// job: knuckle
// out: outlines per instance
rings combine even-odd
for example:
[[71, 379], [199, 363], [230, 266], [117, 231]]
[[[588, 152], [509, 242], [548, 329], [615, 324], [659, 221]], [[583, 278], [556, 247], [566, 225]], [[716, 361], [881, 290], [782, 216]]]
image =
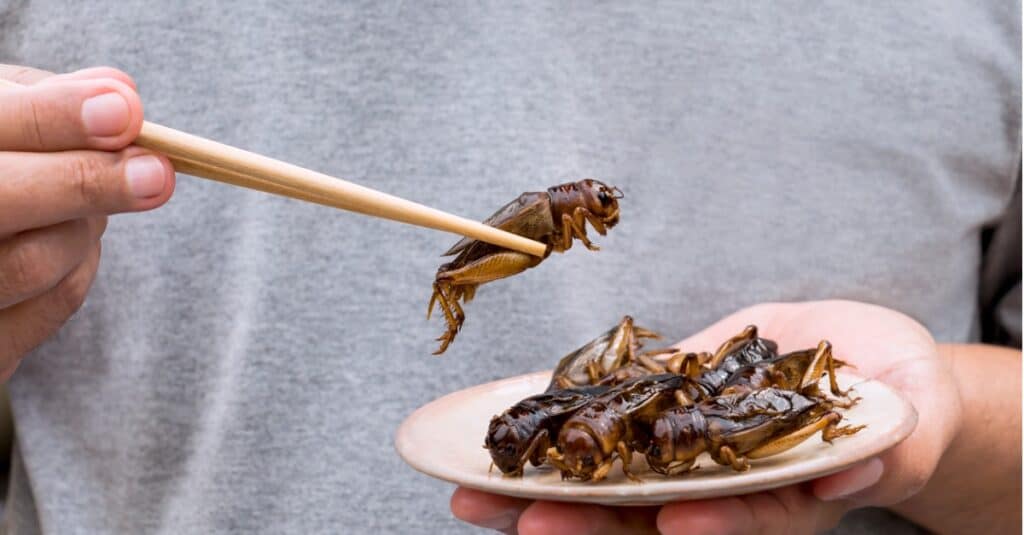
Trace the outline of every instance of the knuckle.
[[108, 168], [106, 163], [96, 158], [84, 156], [70, 158], [67, 163], [66, 176], [70, 182], [71, 190], [77, 192], [77, 194], [84, 203], [91, 206], [103, 204], [107, 194], [106, 179]]
[[39, 71], [30, 67], [20, 66], [14, 66], [3, 69], [3, 77], [17, 83], [25, 84], [34, 82], [38, 80], [42, 73]]
[[81, 307], [85, 300], [90, 286], [90, 277], [77, 276], [74, 273], [59, 284], [55, 291], [56, 305], [54, 310], [56, 317], [53, 318], [56, 322], [61, 323], [74, 313]]
[[46, 146], [46, 141], [43, 132], [42, 124], [47, 114], [49, 104], [36, 98], [30, 97], [25, 97], [20, 100], [17, 106], [17, 111], [15, 115], [15, 119], [19, 124], [21, 130], [20, 135], [27, 145], [40, 149]]
[[28, 242], [8, 252], [0, 263], [3, 267], [0, 271], [0, 295], [7, 296], [15, 296], [32, 292], [47, 284], [48, 274], [44, 263], [40, 261], [40, 254], [39, 247], [32, 242]]

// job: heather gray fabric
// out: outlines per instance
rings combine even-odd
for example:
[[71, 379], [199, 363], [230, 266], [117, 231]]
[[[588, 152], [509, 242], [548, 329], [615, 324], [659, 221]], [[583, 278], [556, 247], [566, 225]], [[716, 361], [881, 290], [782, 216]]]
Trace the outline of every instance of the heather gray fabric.
[[[64, 70], [110, 63], [136, 75], [150, 119], [310, 167], [481, 220], [520, 192], [590, 175], [624, 189], [622, 221], [593, 253], [578, 247], [523, 275], [481, 288], [459, 339], [442, 358], [429, 356], [443, 325], [423, 319], [439, 255], [457, 238], [180, 176], [175, 198], [162, 211], [114, 218], [106, 234], [101, 272], [87, 304], [59, 336], [26, 359], [10, 384], [20, 441], [7, 517], [15, 532], [93, 533], [318, 532], [452, 533], [473, 531], [450, 518], [448, 486], [404, 467], [391, 446], [395, 427], [417, 406], [455, 389], [547, 366], [627, 313], [673, 337], [682, 337], [740, 307], [762, 301], [849, 298], [891, 306], [921, 320], [942, 341], [966, 341], [978, 331], [977, 294], [982, 228], [998, 220], [1012, 192], [1019, 159], [1020, 31], [1017, 2], [794, 3], [760, 6], [514, 2], [433, 6], [418, 2], [185, 2], [0, 0], [0, 61]], [[913, 528], [882, 513], [859, 513], [846, 521], [840, 533], [909, 533]]]

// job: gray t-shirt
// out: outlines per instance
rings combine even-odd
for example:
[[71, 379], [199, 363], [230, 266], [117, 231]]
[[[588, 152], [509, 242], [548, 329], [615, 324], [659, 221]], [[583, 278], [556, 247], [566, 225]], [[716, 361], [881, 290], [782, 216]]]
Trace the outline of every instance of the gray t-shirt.
[[[176, 195], [161, 211], [114, 217], [106, 234], [100, 274], [85, 306], [54, 339], [26, 358], [9, 384], [18, 435], [7, 518], [15, 532], [95, 533], [322, 532], [470, 533], [448, 513], [449, 486], [404, 466], [391, 446], [396, 425], [416, 407], [452, 390], [549, 366], [626, 313], [673, 338], [682, 338], [739, 307], [763, 301], [848, 298], [891, 306], [923, 322], [940, 341], [970, 341], [980, 332], [977, 296], [982, 230], [1001, 216], [1012, 192], [1019, 162], [1020, 28], [1017, 2], [900, 2], [874, 8], [862, 2], [741, 4], [498, 2], [431, 5], [425, 2], [271, 2], [0, 0], [0, 61], [62, 70], [112, 63], [136, 76], [150, 120], [310, 167], [479, 220], [520, 193], [591, 175], [623, 189], [622, 221], [591, 253], [578, 246], [528, 272], [481, 288], [458, 340], [443, 357], [431, 357], [441, 319], [424, 319], [438, 257], [457, 237], [180, 176]], [[885, 513], [850, 515], [841, 533], [913, 530]]]

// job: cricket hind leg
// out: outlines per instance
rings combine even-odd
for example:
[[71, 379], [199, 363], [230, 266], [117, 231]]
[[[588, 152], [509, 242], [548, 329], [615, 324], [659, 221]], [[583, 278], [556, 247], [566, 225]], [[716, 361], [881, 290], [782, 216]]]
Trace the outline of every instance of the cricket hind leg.
[[438, 350], [433, 353], [437, 355], [444, 353], [457, 334], [465, 319], [464, 313], [458, 301], [462, 294], [457, 287], [453, 287], [448, 281], [435, 281], [434, 286], [434, 292], [430, 300], [431, 307], [428, 311], [428, 318], [436, 300], [445, 317], [446, 323], [446, 331], [437, 339], [441, 344]]
[[696, 353], [684, 353], [680, 352], [670, 358], [667, 364], [667, 368], [670, 372], [678, 374], [682, 373], [695, 380], [700, 374], [702, 370], [701, 362], [702, 356]]
[[642, 354], [637, 357], [637, 362], [651, 373], [655, 374], [666, 373], [666, 367], [659, 363], [649, 356], [645, 354]]
[[822, 440], [831, 444], [834, 439], [855, 434], [866, 427], [866, 425], [860, 425], [854, 426], [850, 425], [844, 426], [832, 425], [834, 426], [827, 426], [822, 433]]
[[834, 358], [831, 344], [826, 340], [822, 340], [818, 345], [816, 352], [800, 384], [800, 390], [811, 389], [816, 386], [822, 375], [827, 375], [828, 379], [830, 392], [834, 395], [847, 400], [845, 401], [832, 400], [834, 405], [843, 408], [852, 407], [861, 398], [850, 398], [849, 393], [853, 389], [843, 390], [839, 387], [835, 369], [849, 364]]
[[727, 340], [719, 346], [711, 360], [708, 364], [708, 368], [716, 369], [721, 363], [727, 355], [731, 353], [734, 348], [740, 344], [757, 338], [758, 334], [757, 326], [752, 325], [748, 325], [743, 331]]
[[829, 411], [816, 420], [788, 434], [776, 438], [748, 452], [745, 457], [752, 459], [762, 458], [782, 453], [800, 444], [818, 432], [822, 430], [822, 440], [829, 443], [836, 438], [854, 434], [864, 428], [864, 426], [837, 426], [843, 417], [838, 413]]
[[458, 302], [459, 299], [465, 292], [464, 288], [452, 285], [450, 281], [444, 280], [438, 280], [433, 283], [433, 292], [428, 306], [427, 319], [431, 318], [434, 305], [438, 304], [439, 308], [445, 316], [447, 324], [460, 324], [464, 319], [464, 314], [462, 309]]
[[512, 251], [503, 251], [481, 257], [458, 268], [448, 269], [439, 272], [434, 282], [434, 292], [430, 301], [430, 311], [435, 302], [439, 304], [447, 322], [447, 329], [437, 340], [442, 344], [434, 354], [442, 354], [456, 337], [466, 317], [459, 301], [468, 301], [473, 298], [477, 287], [481, 284], [507, 277], [521, 272], [540, 263], [543, 259], [523, 253]]

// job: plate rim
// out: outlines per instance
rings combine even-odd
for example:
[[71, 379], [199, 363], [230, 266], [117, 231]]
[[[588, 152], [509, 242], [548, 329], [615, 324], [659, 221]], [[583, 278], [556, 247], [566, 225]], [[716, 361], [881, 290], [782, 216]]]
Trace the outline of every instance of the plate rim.
[[[479, 482], [459, 478], [415, 459], [405, 451], [412, 446], [409, 429], [417, 420], [421, 413], [452, 398], [463, 397], [483, 391], [495, 389], [506, 384], [551, 377], [553, 369], [517, 375], [475, 385], [443, 395], [420, 406], [406, 417], [398, 427], [393, 443], [395, 450], [405, 463], [422, 474], [460, 486], [496, 494], [528, 499], [626, 506], [648, 506], [678, 501], [748, 494], [820, 478], [839, 472], [890, 449], [906, 439], [917, 428], [918, 412], [902, 393], [883, 382], [849, 373], [839, 372], [840, 376], [855, 379], [857, 385], [873, 383], [886, 390], [900, 400], [905, 417], [887, 434], [877, 437], [870, 448], [861, 448], [858, 453], [837, 463], [825, 456], [807, 460], [810, 465], [802, 471], [782, 477], [758, 477], [755, 471], [747, 472], [747, 480], [741, 493], [735, 492], [726, 479], [708, 480], [703, 487], [683, 490], [666, 489], [663, 485], [645, 485], [641, 483], [631, 487], [628, 493], [609, 491], [607, 487], [580, 485], [552, 487], [527, 487], [519, 488], [491, 483], [489, 478]], [[813, 465], [827, 465], [817, 469]], [[806, 472], [814, 472], [810, 477]]]

